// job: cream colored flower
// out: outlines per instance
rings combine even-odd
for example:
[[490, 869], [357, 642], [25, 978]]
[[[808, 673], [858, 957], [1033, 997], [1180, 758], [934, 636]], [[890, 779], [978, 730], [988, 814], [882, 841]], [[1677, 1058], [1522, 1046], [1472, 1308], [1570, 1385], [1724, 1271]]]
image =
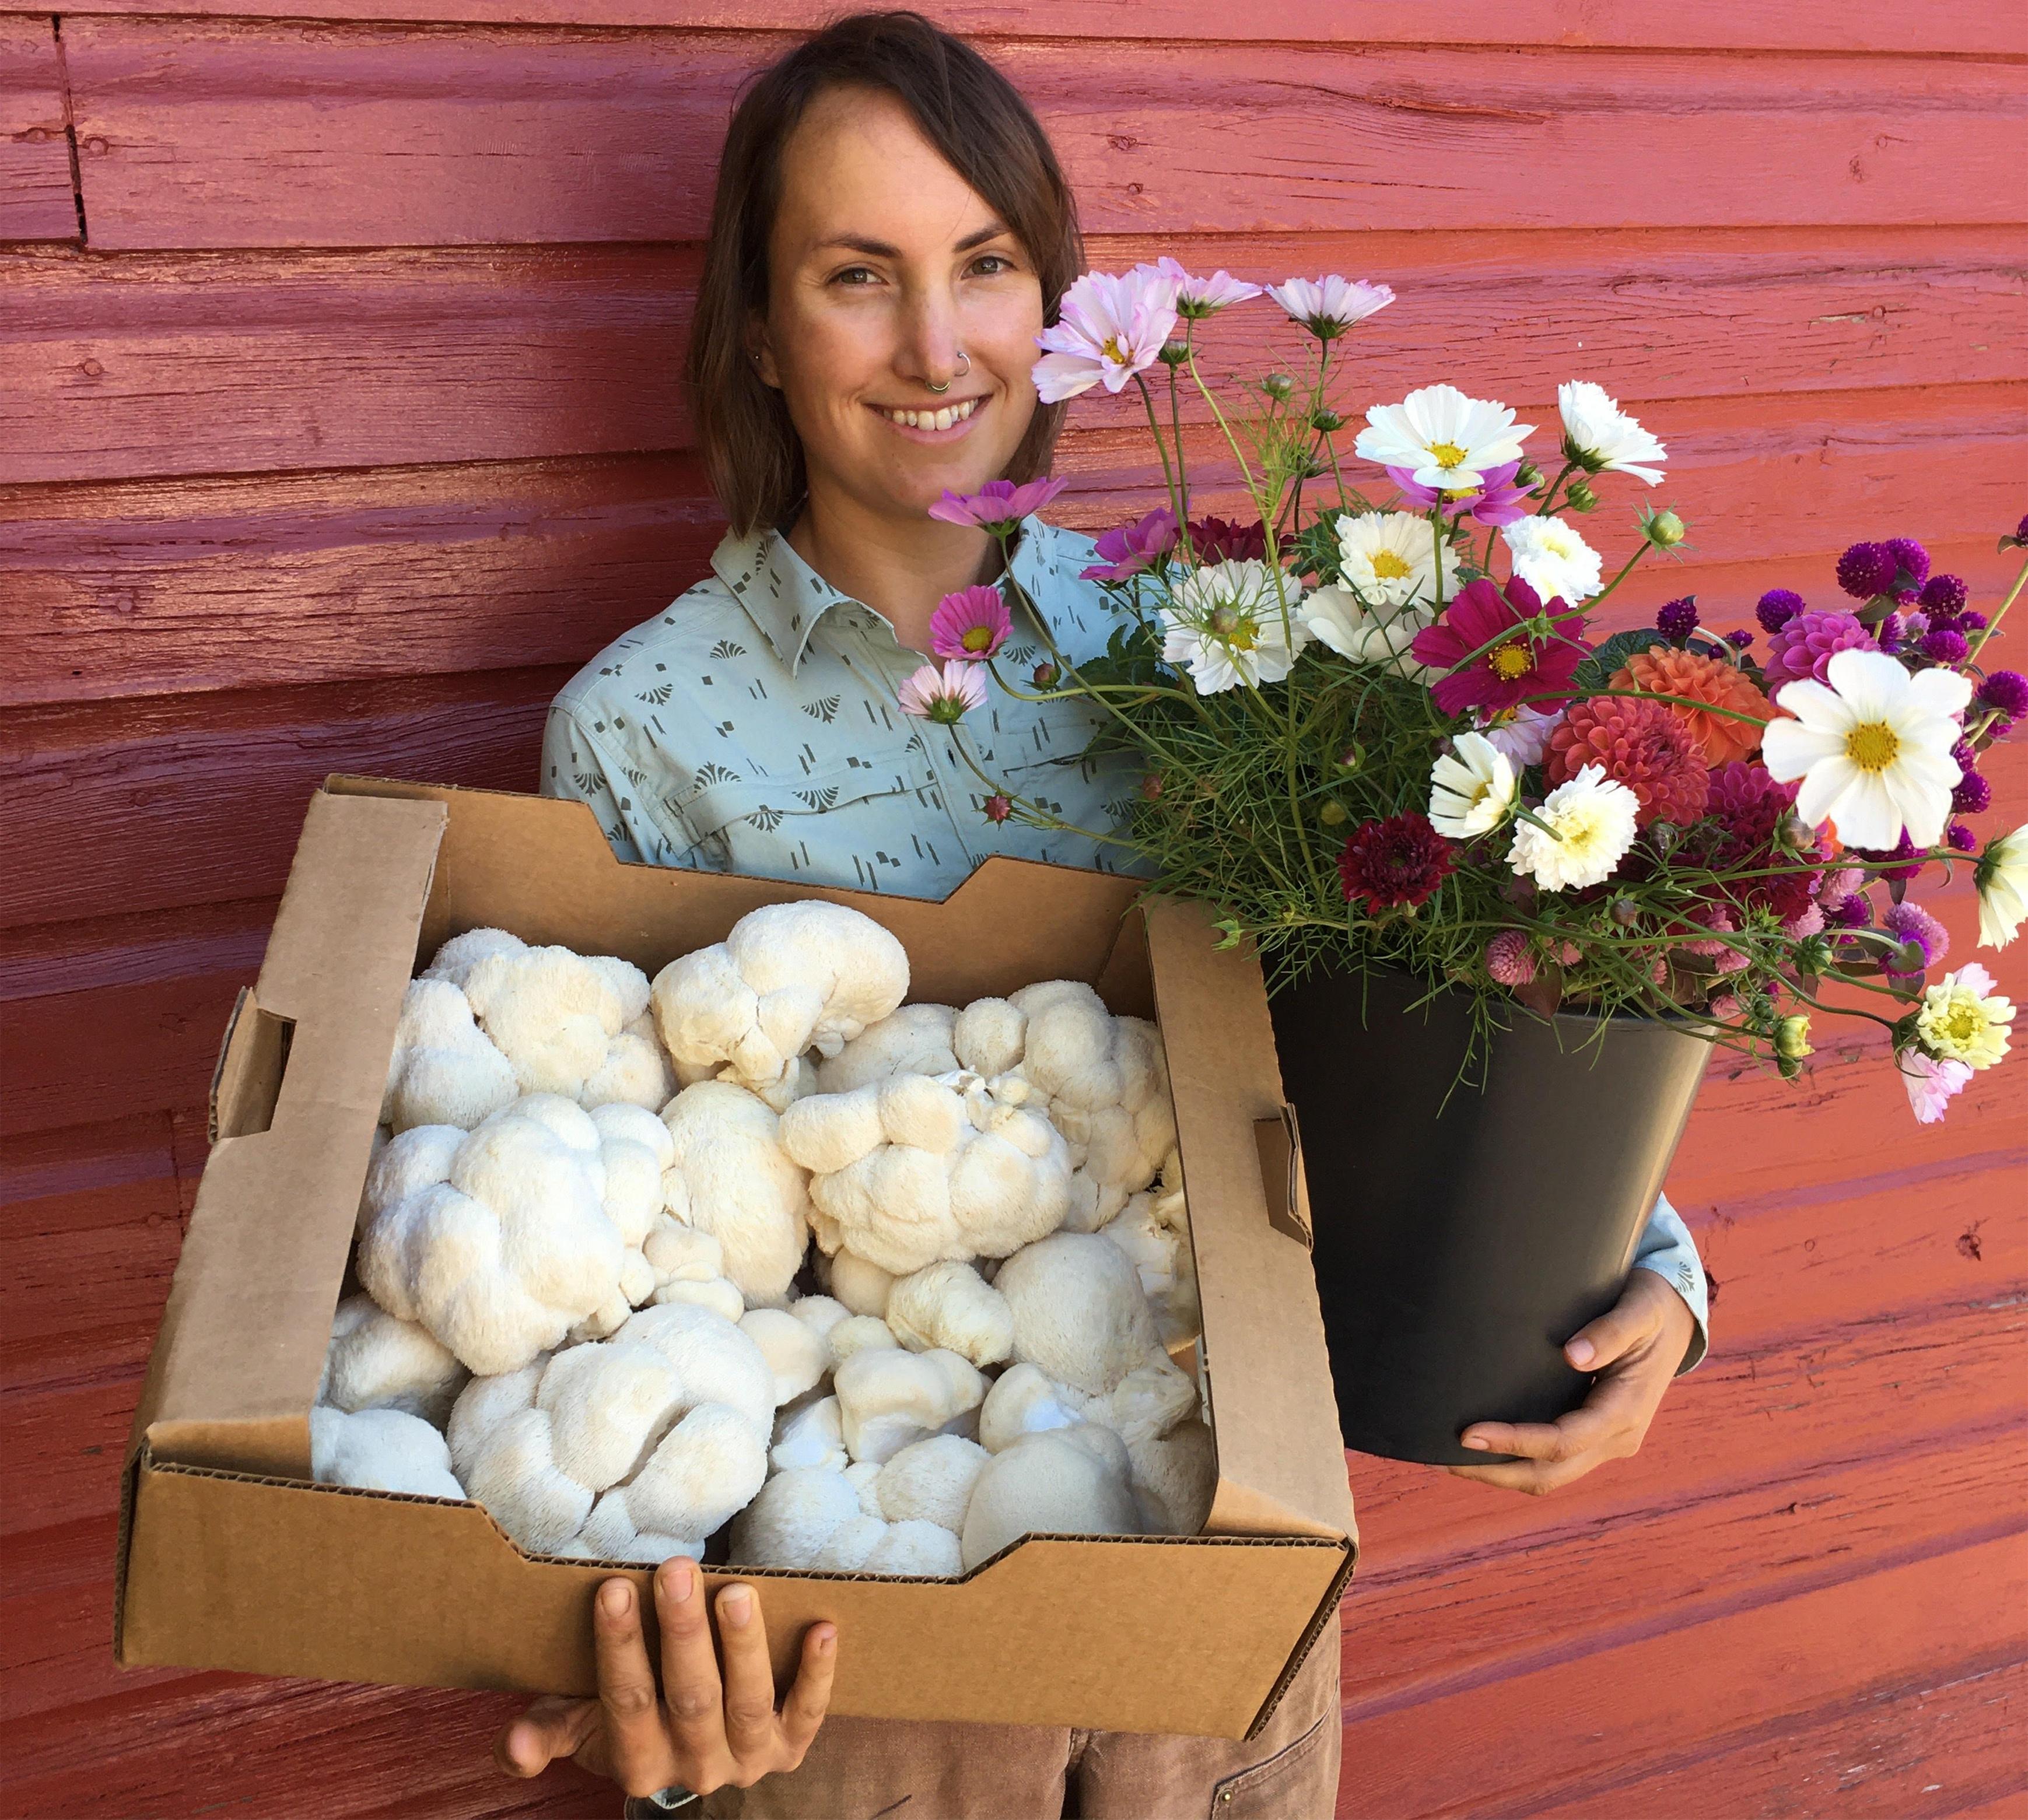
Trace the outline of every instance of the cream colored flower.
[[1564, 453], [1589, 472], [1623, 472], [1655, 485], [1663, 477], [1657, 468], [1637, 464], [1666, 460], [1666, 448], [1636, 420], [1620, 411], [1615, 400], [1593, 382], [1566, 382], [1559, 387], [1558, 404], [1564, 428]]
[[1226, 561], [1198, 569], [1185, 578], [1160, 616], [1165, 631], [1164, 660], [1186, 667], [1200, 694], [1219, 693], [1239, 685], [1253, 686], [1284, 679], [1310, 637], [1301, 613], [1301, 586], [1293, 577], [1283, 577], [1279, 590], [1273, 572], [1257, 560]]
[[1454, 739], [1454, 755], [1439, 755], [1432, 768], [1429, 819], [1438, 833], [1453, 839], [1466, 840], [1496, 828], [1508, 817], [1516, 793], [1518, 780], [1508, 757], [1482, 734], [1467, 731]]
[[1523, 458], [1523, 440], [1536, 427], [1515, 424], [1514, 410], [1497, 401], [1474, 399], [1450, 385], [1441, 384], [1412, 391], [1399, 405], [1373, 406], [1367, 412], [1367, 426], [1356, 437], [1355, 450], [1360, 459], [1410, 470], [1418, 485], [1445, 490], [1470, 490], [1479, 486], [1486, 471]]
[[2011, 943], [2028, 912], [2028, 823], [1988, 843], [1976, 864], [1974, 876], [1978, 895], [1980, 945], [2000, 949]]
[[1578, 605], [1601, 591], [1602, 560], [1574, 528], [1556, 516], [1525, 516], [1503, 527], [1501, 535], [1509, 550], [1514, 573], [1529, 584], [1545, 602], [1558, 596], [1571, 605]]
[[1535, 815], [1548, 830], [1524, 822], [1517, 827], [1509, 860], [1518, 875], [1532, 875], [1545, 890], [1585, 889], [1608, 878], [1634, 842], [1638, 799], [1626, 785], [1607, 779], [1601, 766], [1585, 765], [1577, 776], [1553, 790]]
[[1434, 610], [1423, 605], [1369, 609], [1349, 590], [1333, 585], [1318, 588], [1302, 600], [1299, 615], [1306, 633], [1354, 662], [1379, 665], [1413, 681], [1423, 681], [1435, 674], [1412, 657], [1409, 649], [1416, 634], [1433, 623]]
[[1973, 962], [1959, 968], [1927, 990], [1917, 1021], [1917, 1036], [1926, 1052], [1941, 1060], [1959, 1061], [1975, 1072], [1997, 1064], [2006, 1056], [2015, 1008], [2009, 1000], [1993, 991], [1995, 981], [1983, 967]]
[[1904, 830], [1917, 847], [1932, 847], [1941, 839], [1961, 771], [1951, 751], [1963, 731], [1957, 719], [1970, 701], [1972, 684], [1966, 676], [1939, 668], [1910, 675], [1896, 659], [1878, 652], [1849, 649], [1834, 653], [1826, 664], [1827, 685], [1807, 678], [1788, 682], [1775, 693], [1776, 705], [1789, 716], [1768, 723], [1763, 738], [1763, 758], [1770, 775], [1783, 782], [1801, 779], [1795, 812], [1811, 827], [1830, 819], [1845, 845], [1878, 852], [1893, 849]]
[[[1429, 520], [1408, 512], [1342, 513], [1337, 521], [1342, 579], [1370, 606], [1393, 608], [1415, 601], [1427, 606], [1435, 600], [1438, 584], [1434, 534]], [[1442, 600], [1448, 601], [1456, 593], [1459, 584], [1456, 564], [1448, 561], [1444, 565]]]

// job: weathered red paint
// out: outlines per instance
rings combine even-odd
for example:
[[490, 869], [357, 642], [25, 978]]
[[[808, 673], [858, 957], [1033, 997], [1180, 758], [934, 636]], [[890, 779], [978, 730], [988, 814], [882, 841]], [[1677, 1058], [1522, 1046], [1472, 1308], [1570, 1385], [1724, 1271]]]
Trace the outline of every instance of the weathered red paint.
[[[113, 1669], [109, 1652], [117, 1459], [204, 1152], [202, 1097], [226, 1008], [256, 969], [307, 793], [334, 768], [530, 788], [542, 705], [571, 668], [700, 574], [716, 531], [676, 385], [712, 153], [735, 80], [809, 13], [794, 0], [87, 0], [52, 17], [0, 14], [0, 782], [9, 834], [0, 879], [0, 1425], [3, 1812], [610, 1814], [612, 1792], [566, 1770], [531, 1789], [500, 1780], [483, 1749], [510, 1700]], [[1830, 558], [1851, 537], [1916, 531], [1989, 602], [2008, 568], [1993, 538], [2019, 516], [2028, 391], [2018, 19], [1970, 0], [1816, 8], [1538, 0], [1439, 24], [1420, 4], [1292, 0], [1256, 32], [1204, 0], [960, 0], [946, 16], [990, 38], [1063, 145], [1102, 264], [1169, 251], [1256, 275], [1336, 268], [1390, 280], [1402, 296], [1353, 346], [1374, 396], [1446, 376], [1545, 412], [1560, 378], [1597, 377], [1665, 436], [1692, 546], [1626, 590], [1620, 617], [1693, 588], [1723, 624], [1777, 583], [1828, 601]], [[1804, 1082], [1716, 1065], [1671, 1182], [1719, 1282], [1712, 1359], [1675, 1391], [1643, 1455], [1541, 1503], [1353, 1456], [1367, 1557], [1345, 1608], [1346, 1816], [2020, 1813], [2022, 1331], [2028, 1294], [2028, 1105], [2019, 1071], [1981, 1075], [1941, 1130], [1915, 1127], [1874, 1039], [1823, 1032]], [[1061, 455], [1073, 522], [1105, 523], [1153, 487], [1131, 413], [1080, 406]], [[1961, 960], [1973, 951], [1963, 875], [1939, 900]], [[2027, 747], [1990, 766], [2002, 801], [2028, 801]], [[1497, 45], [1432, 47], [1453, 26]]]

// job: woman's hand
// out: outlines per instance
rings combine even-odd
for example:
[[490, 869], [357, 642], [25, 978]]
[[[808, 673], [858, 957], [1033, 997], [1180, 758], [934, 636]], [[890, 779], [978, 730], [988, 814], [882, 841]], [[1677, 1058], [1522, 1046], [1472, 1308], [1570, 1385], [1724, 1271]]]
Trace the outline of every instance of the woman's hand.
[[1599, 1374], [1583, 1404], [1553, 1424], [1474, 1423], [1460, 1437], [1464, 1447], [1526, 1456], [1512, 1463], [1449, 1467], [1456, 1475], [1535, 1495], [1545, 1494], [1576, 1480], [1609, 1459], [1636, 1454], [1695, 1332], [1694, 1318], [1684, 1300], [1660, 1274], [1636, 1267], [1618, 1304], [1574, 1336], [1564, 1349], [1572, 1367]]
[[699, 1574], [691, 1560], [675, 1556], [659, 1568], [653, 1582], [661, 1635], [661, 1692], [649, 1659], [633, 1583], [617, 1578], [601, 1584], [594, 1604], [599, 1695], [595, 1700], [549, 1696], [537, 1700], [495, 1740], [494, 1759], [504, 1774], [534, 1777], [558, 1758], [572, 1757], [583, 1768], [618, 1782], [628, 1795], [648, 1795], [672, 1785], [702, 1794], [728, 1785], [747, 1788], [768, 1774], [797, 1768], [820, 1726], [830, 1698], [835, 1658], [835, 1628], [820, 1622], [805, 1632], [797, 1678], [778, 1711], [764, 1621], [755, 1589], [742, 1584], [723, 1587], [716, 1600], [724, 1665], [722, 1680]]

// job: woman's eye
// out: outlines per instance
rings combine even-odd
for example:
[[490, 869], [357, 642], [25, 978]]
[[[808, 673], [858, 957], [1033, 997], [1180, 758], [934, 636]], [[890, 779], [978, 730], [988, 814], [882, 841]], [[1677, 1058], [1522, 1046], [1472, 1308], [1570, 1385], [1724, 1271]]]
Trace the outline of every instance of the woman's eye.
[[997, 276], [1002, 272], [1014, 269], [1013, 261], [1005, 256], [996, 253], [989, 253], [982, 256], [974, 264], [973, 271], [983, 276]]
[[833, 282], [854, 286], [863, 286], [877, 282], [876, 275], [869, 268], [862, 266], [846, 268], [836, 275]]

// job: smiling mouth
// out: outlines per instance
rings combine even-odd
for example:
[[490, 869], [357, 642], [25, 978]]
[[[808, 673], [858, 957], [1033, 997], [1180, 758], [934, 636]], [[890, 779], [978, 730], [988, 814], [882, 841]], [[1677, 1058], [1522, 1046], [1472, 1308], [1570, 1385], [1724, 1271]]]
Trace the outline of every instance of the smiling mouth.
[[975, 398], [931, 410], [895, 409], [876, 405], [872, 407], [882, 416], [900, 427], [931, 431], [948, 430], [968, 420], [983, 399]]

